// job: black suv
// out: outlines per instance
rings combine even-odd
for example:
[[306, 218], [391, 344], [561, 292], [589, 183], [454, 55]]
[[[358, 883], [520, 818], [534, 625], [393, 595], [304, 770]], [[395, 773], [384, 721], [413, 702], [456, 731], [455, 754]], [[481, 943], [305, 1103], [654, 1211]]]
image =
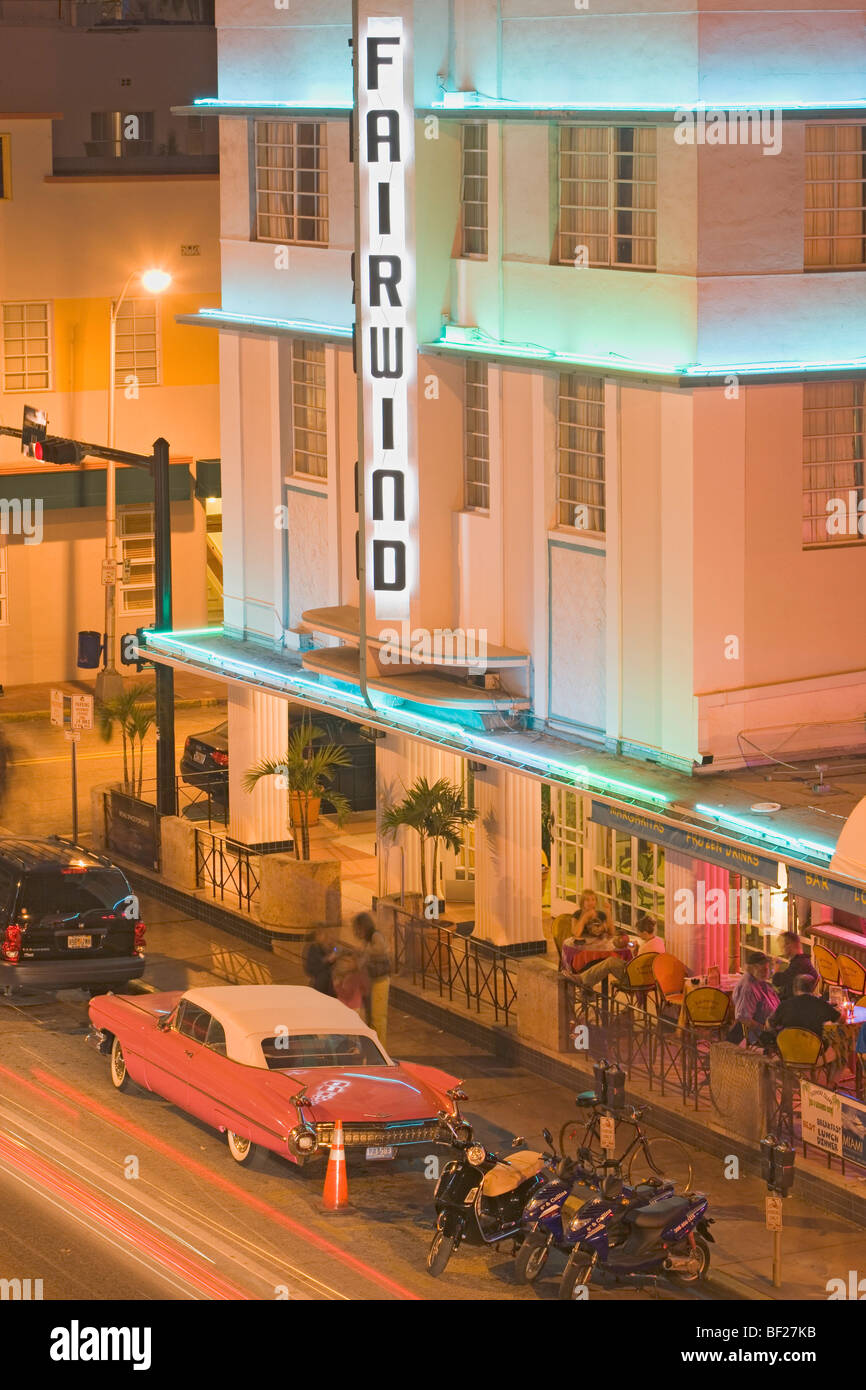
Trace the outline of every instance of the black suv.
[[123, 873], [107, 859], [68, 840], [54, 837], [47, 839], [0, 838], [0, 993], [26, 988], [47, 989], [82, 987], [98, 990], [121, 986], [144, 972], [145, 928], [140, 919], [138, 901]]

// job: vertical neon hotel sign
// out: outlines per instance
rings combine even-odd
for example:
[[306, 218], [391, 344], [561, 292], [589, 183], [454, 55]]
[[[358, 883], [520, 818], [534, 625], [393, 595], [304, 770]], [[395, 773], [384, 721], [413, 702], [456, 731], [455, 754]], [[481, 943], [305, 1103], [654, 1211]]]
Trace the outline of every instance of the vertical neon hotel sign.
[[417, 513], [417, 485], [414, 402], [418, 347], [414, 322], [415, 270], [411, 240], [412, 212], [409, 182], [414, 158], [414, 110], [412, 80], [411, 36], [400, 16], [362, 16], [359, 28], [359, 94], [358, 107], [360, 162], [360, 320], [364, 410], [363, 458], [367, 524], [367, 574], [371, 576], [377, 620], [410, 619], [410, 597], [416, 582], [417, 563], [413, 538]]

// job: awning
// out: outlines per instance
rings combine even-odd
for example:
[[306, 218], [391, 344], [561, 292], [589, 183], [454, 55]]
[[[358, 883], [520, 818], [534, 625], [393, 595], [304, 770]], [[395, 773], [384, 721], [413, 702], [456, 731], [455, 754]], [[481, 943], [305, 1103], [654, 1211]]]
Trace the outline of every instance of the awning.
[[661, 844], [666, 847], [778, 887], [778, 860], [767, 858], [748, 848], [704, 835], [697, 831], [667, 823], [639, 810], [624, 810], [593, 800], [591, 818], [594, 822]]

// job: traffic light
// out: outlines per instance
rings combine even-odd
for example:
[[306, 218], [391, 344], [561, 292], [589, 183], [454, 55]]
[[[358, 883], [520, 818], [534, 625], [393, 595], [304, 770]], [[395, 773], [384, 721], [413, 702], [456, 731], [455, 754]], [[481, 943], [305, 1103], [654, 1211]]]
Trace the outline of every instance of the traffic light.
[[99, 669], [103, 646], [102, 634], [96, 631], [88, 630], [78, 632], [78, 643], [77, 666], [84, 669]]
[[137, 671], [140, 672], [147, 667], [152, 666], [151, 662], [145, 660], [142, 655], [143, 643], [143, 633], [149, 629], [139, 628], [133, 633], [122, 634], [120, 641], [120, 663], [127, 666], [135, 665]]
[[34, 456], [34, 445], [44, 441], [47, 430], [47, 416], [45, 411], [25, 405], [23, 409], [23, 415], [21, 439], [22, 453]]
[[32, 447], [32, 456], [38, 460], [59, 465], [79, 464], [85, 456], [86, 450], [82, 445], [72, 440], [46, 439], [41, 442], [33, 442]]

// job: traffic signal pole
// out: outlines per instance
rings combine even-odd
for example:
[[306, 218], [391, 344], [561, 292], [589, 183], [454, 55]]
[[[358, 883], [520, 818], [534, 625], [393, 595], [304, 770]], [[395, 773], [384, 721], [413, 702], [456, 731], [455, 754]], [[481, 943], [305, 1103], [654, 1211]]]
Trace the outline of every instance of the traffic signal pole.
[[[170, 631], [172, 623], [172, 593], [169, 443], [161, 437], [155, 441], [152, 456], [146, 456], [56, 436], [45, 435], [44, 444], [74, 444], [80, 451], [81, 457], [90, 456], [145, 469], [152, 477], [154, 486], [156, 621], [157, 630]], [[162, 815], [176, 815], [177, 796], [176, 791], [174, 718], [174, 684], [172, 668], [155, 663], [157, 740], [156, 753], [157, 788], [157, 808]], [[0, 425], [0, 436], [22, 439], [22, 430]]]

